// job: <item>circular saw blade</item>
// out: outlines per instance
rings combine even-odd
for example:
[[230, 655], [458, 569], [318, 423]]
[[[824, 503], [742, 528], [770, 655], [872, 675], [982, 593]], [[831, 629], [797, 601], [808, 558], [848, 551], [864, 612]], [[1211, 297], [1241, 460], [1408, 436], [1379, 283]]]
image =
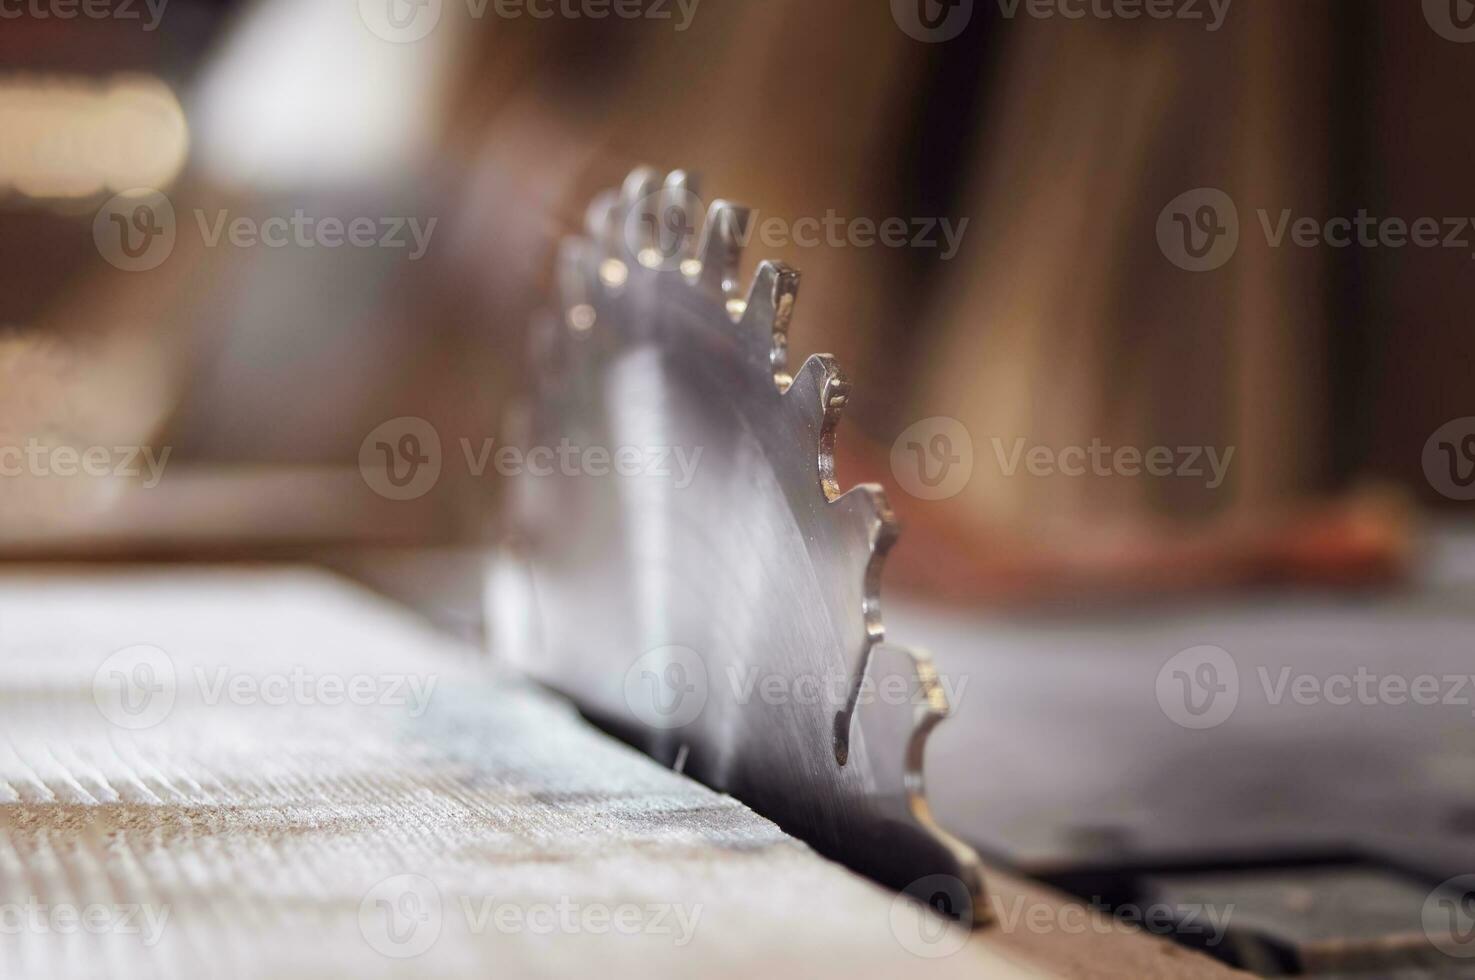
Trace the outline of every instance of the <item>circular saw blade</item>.
[[982, 877], [977, 854], [933, 823], [923, 794], [922, 763], [926, 734], [949, 710], [928, 657], [884, 643], [879, 601], [881, 566], [897, 527], [879, 486], [840, 491], [833, 471], [832, 440], [850, 389], [832, 356], [814, 354], [790, 375], [786, 365], [787, 337], [799, 276], [785, 265], [764, 262], [745, 297], [735, 287], [748, 212], [719, 201], [703, 223], [689, 178], [641, 169], [591, 208], [588, 235], [565, 242], [559, 263], [561, 310], [537, 334], [535, 390], [519, 436], [527, 462], [514, 490], [510, 528], [526, 578], [517, 609], [493, 610], [493, 618], [533, 609], [529, 640], [508, 653], [526, 671], [575, 700], [587, 715], [662, 760], [739, 799], [822, 852], [895, 888], [920, 885], [924, 898], [964, 919], [983, 920]]

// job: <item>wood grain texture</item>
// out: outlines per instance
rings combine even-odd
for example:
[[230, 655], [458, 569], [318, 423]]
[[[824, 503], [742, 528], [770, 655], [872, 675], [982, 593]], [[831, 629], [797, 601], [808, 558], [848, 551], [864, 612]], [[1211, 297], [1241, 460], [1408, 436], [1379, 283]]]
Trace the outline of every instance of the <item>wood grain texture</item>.
[[[0, 575], [0, 939], [5, 977], [321, 977], [760, 975], [771, 970], [817, 976], [1168, 977], [1225, 975], [1206, 961], [1153, 941], [1116, 933], [1056, 935], [1044, 927], [958, 936], [932, 923], [922, 935], [910, 907], [816, 854], [737, 802], [667, 770], [593, 730], [562, 702], [485, 666], [477, 656], [387, 602], [320, 572], [281, 570], [54, 570]], [[999, 898], [1061, 907], [1055, 895], [1000, 879]], [[155, 646], [152, 677], [111, 654], [138, 644]], [[118, 712], [121, 681], [136, 681], [132, 715]]]

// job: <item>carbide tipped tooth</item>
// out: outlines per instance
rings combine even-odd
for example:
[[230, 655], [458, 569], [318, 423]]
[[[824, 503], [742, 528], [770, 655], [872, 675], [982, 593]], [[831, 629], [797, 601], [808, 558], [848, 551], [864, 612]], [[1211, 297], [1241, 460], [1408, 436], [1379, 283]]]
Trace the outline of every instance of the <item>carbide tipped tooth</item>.
[[655, 193], [662, 185], [663, 179], [661, 173], [650, 166], [640, 166], [633, 169], [623, 181], [620, 192], [621, 207], [627, 211], [637, 204]]
[[[920, 689], [922, 714], [935, 716], [939, 720], [946, 719], [951, 713], [951, 705], [931, 655], [922, 650], [910, 649], [906, 651], [911, 657], [917, 673]], [[917, 766], [920, 771], [922, 759], [919, 752], [917, 759]]]
[[[665, 180], [665, 189], [669, 192], [689, 194], [696, 198], [700, 196], [700, 178], [696, 175], [685, 170], [678, 169], [669, 173]], [[699, 219], [700, 214], [689, 215], [693, 222]]]
[[807, 406], [812, 404], [826, 416], [833, 414], [837, 417], [842, 410], [850, 388], [833, 355], [816, 353], [809, 356], [795, 375], [793, 383], [785, 396]]
[[861, 484], [833, 499], [829, 505], [830, 517], [840, 539], [848, 541], [853, 553], [867, 555], [863, 572], [865, 586], [862, 601], [862, 611], [866, 633], [871, 643], [880, 642], [884, 637], [884, 626], [880, 601], [881, 577], [885, 559], [898, 536], [898, 525], [885, 494], [880, 486], [873, 484]]
[[560, 245], [558, 257], [558, 290], [566, 328], [576, 333], [586, 333], [594, 327], [596, 317], [592, 277], [598, 253], [587, 239], [566, 239]]
[[613, 229], [614, 238], [606, 242], [611, 254], [622, 257], [627, 261], [649, 265], [648, 252], [659, 240], [659, 215], [662, 193], [662, 175], [652, 168], [642, 166], [631, 171], [622, 184], [615, 213], [619, 226]]
[[663, 268], [682, 268], [687, 263], [696, 261], [692, 258], [697, 242], [698, 227], [704, 213], [699, 190], [699, 181], [694, 175], [678, 169], [668, 175], [661, 193], [656, 231], [659, 256]]
[[834, 357], [827, 354], [812, 354], [803, 364], [783, 398], [799, 413], [805, 427], [816, 445], [818, 477], [826, 499], [835, 500], [840, 494], [834, 471], [834, 437], [851, 388], [842, 374]]
[[700, 267], [698, 274], [698, 284], [713, 295], [725, 300], [731, 297], [737, 287], [736, 278], [748, 232], [748, 226], [751, 216], [751, 209], [724, 201], [718, 201], [711, 204], [703, 230], [697, 257]]
[[584, 222], [588, 236], [595, 241], [603, 242], [608, 240], [611, 233], [610, 229], [615, 223], [615, 211], [619, 201], [618, 193], [614, 191], [605, 191], [594, 198], [586, 210]]
[[886, 552], [895, 541], [898, 528], [897, 522], [884, 491], [878, 484], [860, 484], [845, 492], [833, 502], [833, 506], [842, 519], [850, 522], [863, 533], [870, 548], [875, 551]]
[[748, 295], [739, 329], [744, 343], [752, 345], [758, 359], [772, 372], [781, 391], [792, 383], [787, 373], [788, 332], [798, 294], [800, 278], [798, 271], [783, 263], [765, 260], [760, 266]]
[[[986, 898], [981, 861], [976, 851], [941, 828], [933, 817], [925, 794], [924, 763], [926, 741], [934, 727], [948, 716], [950, 709], [944, 685], [928, 653], [879, 642], [870, 649], [864, 676], [871, 690], [895, 688], [900, 680], [909, 692], [906, 711], [894, 698], [865, 698], [856, 703], [850, 727], [860, 730], [876, 781], [878, 798], [899, 801], [894, 819], [911, 822], [926, 831], [953, 874], [929, 876], [914, 884], [945, 890], [951, 913], [975, 925], [986, 925], [992, 917]], [[924, 902], [936, 898], [932, 895], [918, 895]]]

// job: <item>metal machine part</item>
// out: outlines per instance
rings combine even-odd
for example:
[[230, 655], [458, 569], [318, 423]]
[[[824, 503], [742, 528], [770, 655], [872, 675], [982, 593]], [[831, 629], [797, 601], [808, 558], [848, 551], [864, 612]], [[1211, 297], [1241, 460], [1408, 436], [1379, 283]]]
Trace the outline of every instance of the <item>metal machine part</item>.
[[[1177, 907], [1231, 909], [1224, 940], [1205, 947], [1202, 918], [1173, 934], [1182, 941], [1258, 974], [1425, 977], [1475, 974], [1475, 879], [1475, 733], [1471, 726], [1470, 639], [1475, 632], [1475, 535], [1457, 526], [1435, 526], [1421, 545], [1427, 560], [1418, 577], [1397, 591], [1356, 594], [1311, 591], [1252, 593], [1161, 605], [977, 611], [898, 602], [887, 605], [890, 625], [939, 651], [938, 670], [959, 691], [961, 679], [989, 678], [968, 688], [966, 707], [930, 747], [931, 801], [940, 819], [1000, 866], [1112, 908]], [[1186, 689], [1181, 672], [1185, 654], [1222, 657], [1224, 687]], [[1191, 693], [1219, 713], [1195, 718], [1184, 700]], [[1005, 744], [1011, 749], [980, 758], [976, 746]]]
[[881, 488], [863, 485], [843, 493], [835, 480], [831, 447], [850, 388], [830, 355], [812, 355], [792, 374], [787, 367], [787, 336], [800, 280], [794, 269], [765, 261], [745, 296], [736, 282], [748, 211], [721, 201], [711, 206], [699, 236], [700, 206], [688, 175], [640, 170], [590, 208], [587, 236], [566, 242], [560, 258], [561, 314], [538, 327], [534, 393], [515, 435], [529, 461], [512, 494], [509, 549], [493, 592], [492, 622], [532, 618], [502, 652], [532, 675], [572, 698], [589, 717], [655, 756], [750, 805], [825, 854], [968, 921], [984, 921], [982, 872], [975, 851], [937, 827], [926, 803], [922, 777], [924, 742], [949, 707], [929, 657], [884, 643], [879, 596], [881, 565], [897, 529]]

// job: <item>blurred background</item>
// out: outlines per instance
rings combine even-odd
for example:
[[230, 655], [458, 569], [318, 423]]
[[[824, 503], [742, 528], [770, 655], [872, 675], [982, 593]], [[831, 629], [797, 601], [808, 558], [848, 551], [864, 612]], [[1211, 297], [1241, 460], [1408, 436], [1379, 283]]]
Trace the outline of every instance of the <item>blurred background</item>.
[[[1003, 665], [1061, 653], [1073, 642], [1024, 628], [1070, 610], [1084, 658], [1107, 622], [1151, 631], [1170, 618], [1315, 601], [1292, 633], [1345, 652], [1337, 636], [1378, 634], [1382, 652], [1433, 646], [1468, 667], [1475, 453], [1474, 216], [1468, 86], [1475, 59], [1475, 11], [1466, 0], [1146, 0], [742, 0], [578, 3], [561, 0], [168, 0], [86, 4], [29, 0], [0, 12], [0, 555], [13, 560], [320, 561], [410, 601], [449, 631], [482, 636], [479, 567], [496, 534], [500, 480], [472, 463], [527, 386], [527, 324], [553, 301], [553, 255], [592, 197], [641, 163], [700, 174], [703, 192], [758, 209], [745, 268], [779, 257], [805, 274], [790, 348], [836, 353], [854, 385], [838, 448], [841, 483], [885, 483], [905, 529], [887, 571], [887, 596], [927, 598], [912, 629], [965, 650], [986, 622], [1022, 637], [997, 651]], [[1387, 796], [1419, 796], [1404, 769], [1421, 750], [1440, 756], [1433, 833], [1469, 833], [1468, 716], [1457, 734], [1425, 725], [1375, 774]], [[1081, 854], [1119, 853], [1178, 810], [1147, 795], [1108, 819], [1063, 796]], [[1343, 741], [1317, 736], [1326, 751], [1282, 779], [1340, 809], [1349, 805]], [[1092, 880], [1078, 863], [1051, 872], [1076, 890], [1137, 888], [1164, 864], [1121, 861]], [[973, 834], [1005, 858], [1041, 808]], [[1229, 628], [1283, 652], [1284, 617]], [[1049, 787], [1080, 782], [1054, 759], [1019, 762]], [[952, 805], [971, 813], [1011, 788], [982, 780]], [[1046, 722], [1082, 715], [1081, 698], [1066, 691]], [[1110, 750], [1120, 761], [1155, 733], [1134, 729]], [[1179, 757], [1152, 774], [1154, 783], [1202, 765]], [[1178, 641], [1152, 640], [1150, 678]], [[1420, 615], [1366, 623], [1389, 604]], [[1227, 634], [1197, 625], [1181, 646]], [[414, 484], [417, 457], [435, 476]]]
[[[957, 419], [973, 442], [966, 486], [938, 501], [901, 493], [898, 506], [916, 527], [892, 574], [970, 598], [1193, 587], [1255, 577], [1379, 578], [1403, 562], [1414, 511], [1458, 516], [1461, 504], [1426, 475], [1426, 442], [1471, 410], [1464, 385], [1475, 341], [1461, 318], [1475, 233], [1450, 234], [1470, 208], [1461, 81], [1475, 50], [1436, 31], [1440, 8], [1355, 2], [1162, 6], [1167, 17], [1082, 16], [1008, 4], [674, 3], [596, 19], [507, 1], [140, 2], [136, 7], [8, 18], [4, 29], [3, 366], [6, 428], [50, 446], [168, 446], [167, 475], [147, 498], [110, 479], [6, 478], [6, 550], [246, 551], [337, 542], [463, 542], [483, 534], [489, 485], [457, 465], [411, 506], [387, 507], [354, 473], [361, 442], [381, 422], [406, 415], [431, 420], [446, 447], [491, 436], [523, 380], [525, 324], [547, 299], [557, 240], [579, 226], [584, 201], [639, 162], [698, 172], [713, 195], [749, 203], [777, 232], [759, 231], [746, 259], [784, 258], [806, 275], [792, 345], [837, 353], [857, 388], [845, 432], [842, 477], [896, 482], [887, 458], [897, 436], [922, 419]], [[1006, 466], [1020, 440], [1033, 447], [1213, 447], [1224, 466], [1204, 476], [1129, 476]], [[1209, 269], [1188, 271], [1163, 251], [1159, 218], [1183, 235], [1168, 206], [1205, 188], [1236, 213], [1237, 243]], [[1366, 244], [1293, 239], [1290, 224], [1361, 214], [1379, 221], [1434, 219], [1438, 246]], [[130, 197], [163, 193], [169, 229], [141, 259], [117, 254]]]

